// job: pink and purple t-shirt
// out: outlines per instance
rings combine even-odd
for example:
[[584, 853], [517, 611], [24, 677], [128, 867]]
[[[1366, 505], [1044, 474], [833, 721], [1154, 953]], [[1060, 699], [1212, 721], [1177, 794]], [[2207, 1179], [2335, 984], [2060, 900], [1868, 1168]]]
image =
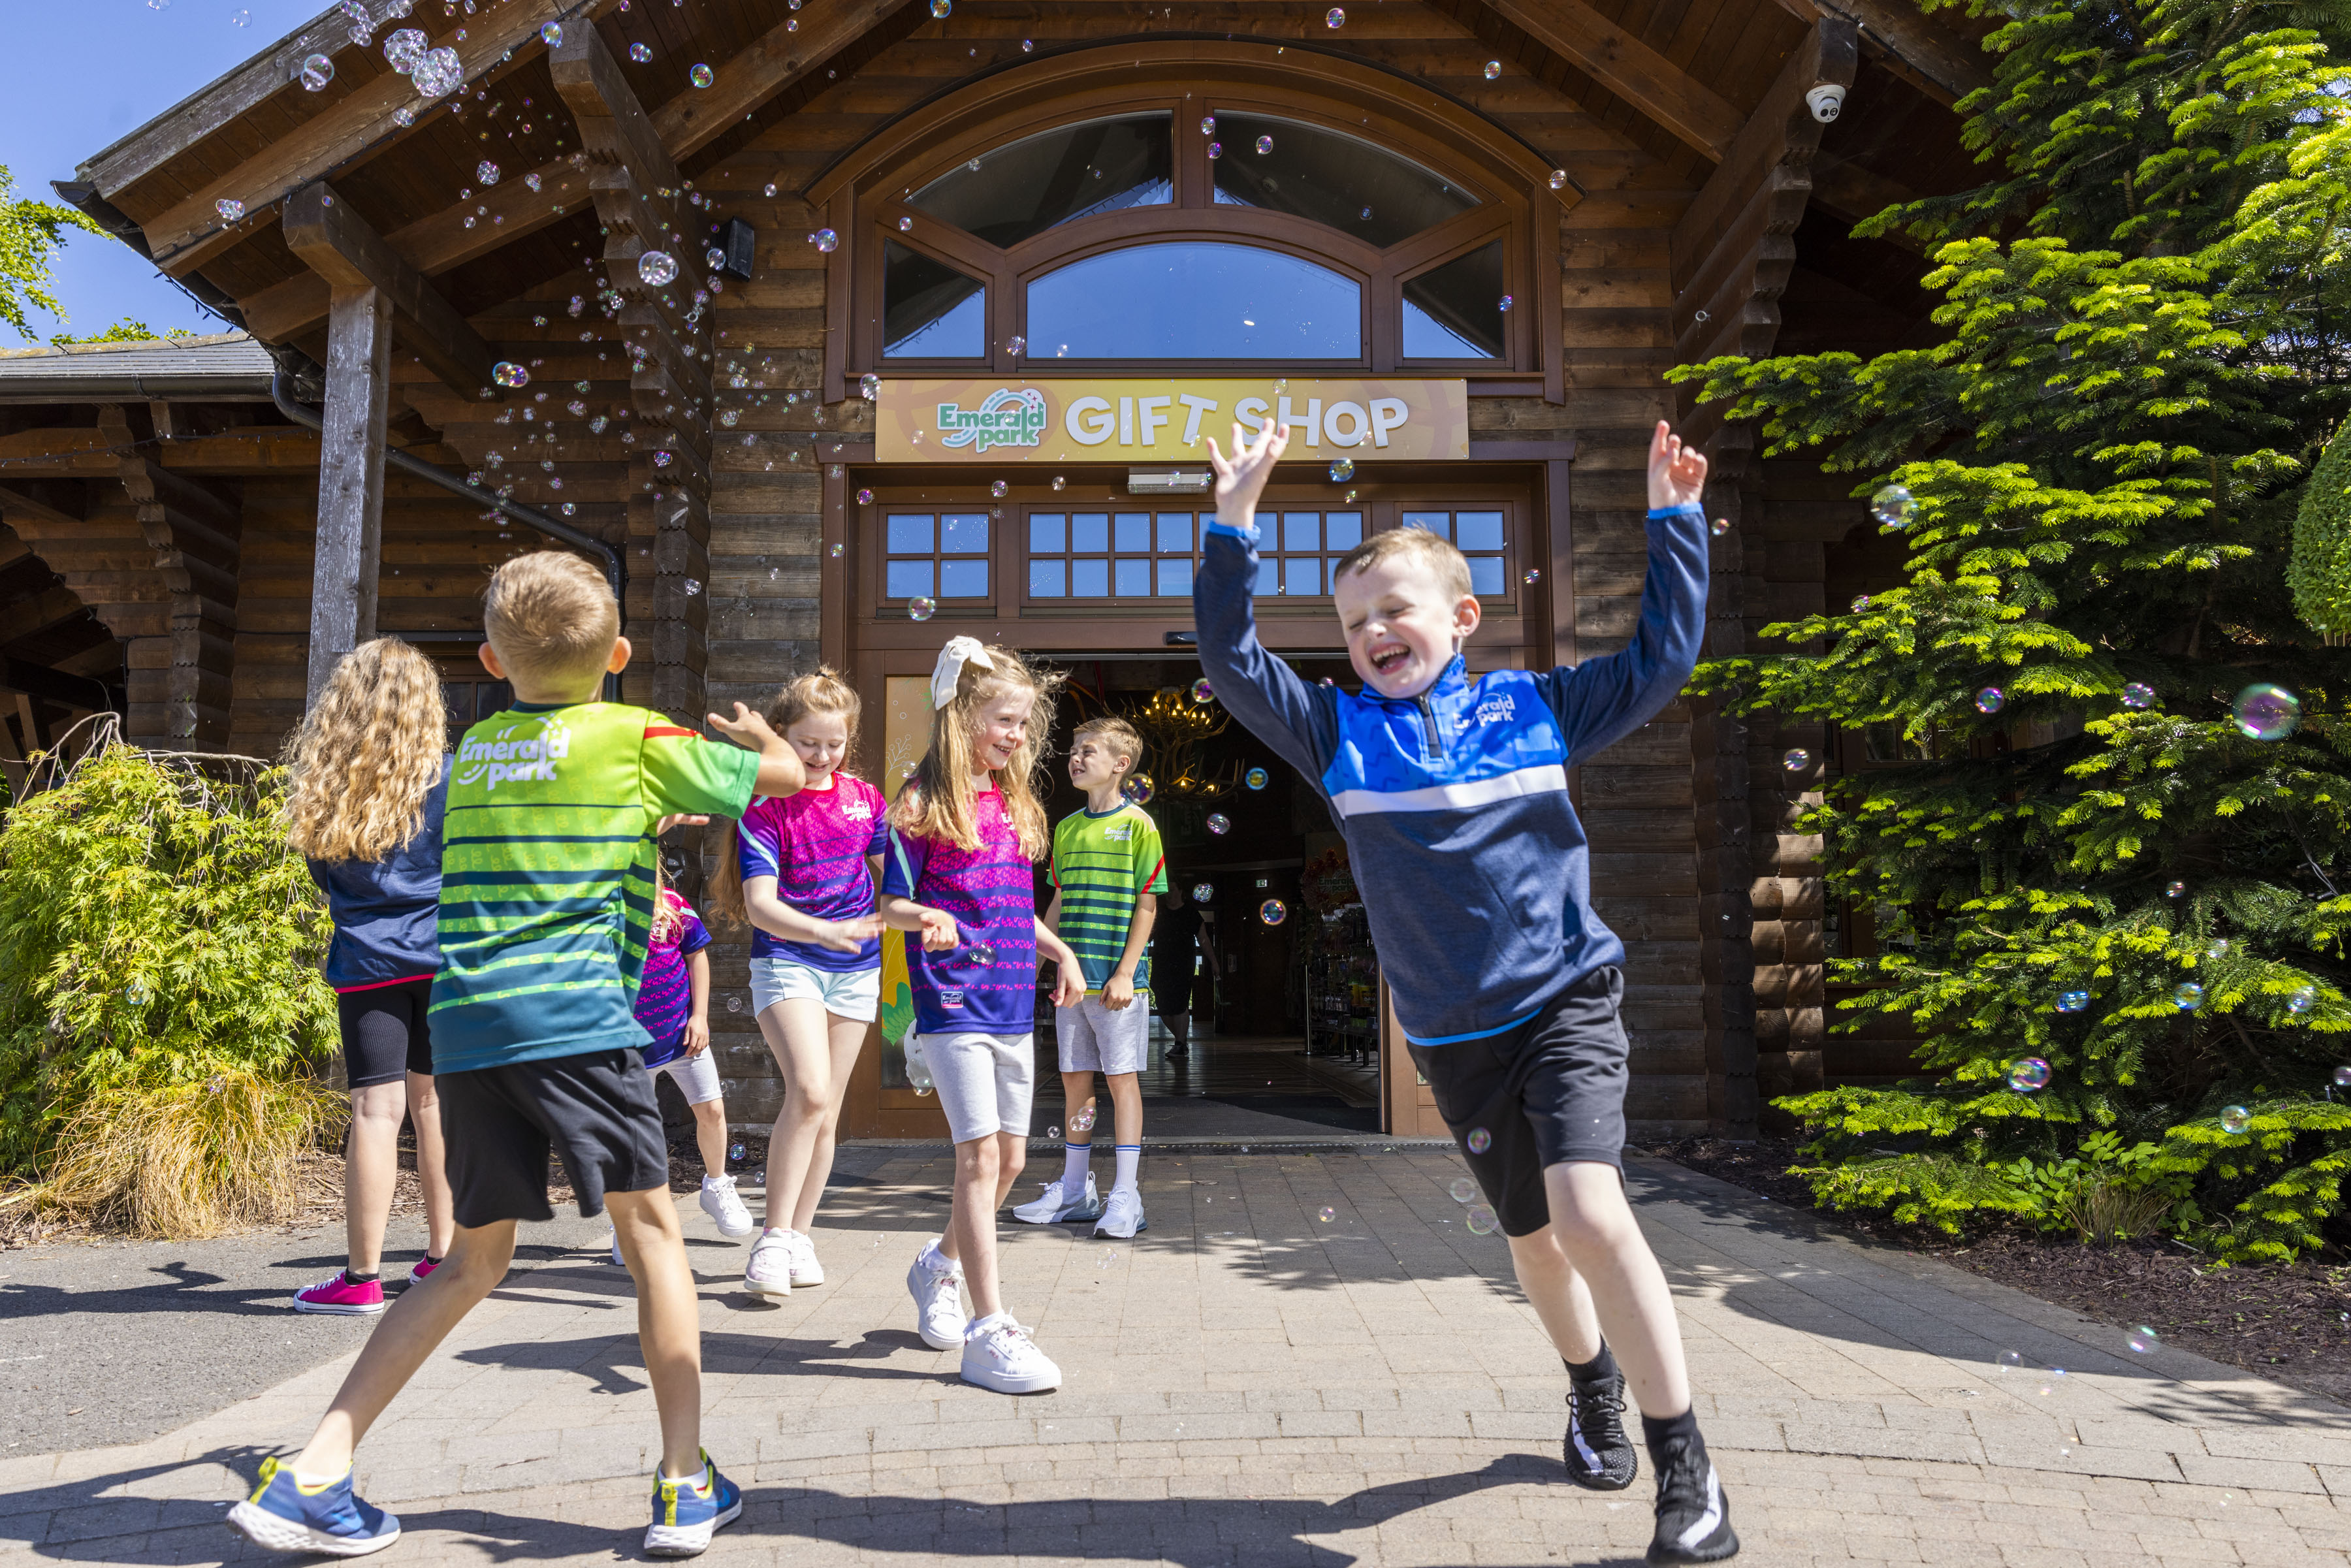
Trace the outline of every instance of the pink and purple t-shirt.
[[664, 936], [659, 919], [655, 923], [634, 1008], [634, 1018], [652, 1035], [652, 1043], [643, 1050], [643, 1064], [649, 1068], [664, 1065], [682, 1053], [685, 1026], [691, 1015], [691, 984], [685, 957], [708, 946], [713, 938], [691, 907], [674, 889], [662, 889], [664, 905], [677, 916], [677, 926]]
[[998, 792], [992, 788], [973, 801], [980, 848], [970, 852], [946, 842], [890, 832], [882, 892], [946, 912], [958, 921], [962, 945], [948, 952], [927, 952], [918, 932], [904, 936], [917, 1032], [1029, 1033], [1033, 1028], [1037, 971], [1034, 874]]
[[[835, 772], [830, 789], [803, 789], [789, 798], [758, 798], [740, 819], [737, 839], [738, 867], [744, 883], [759, 876], [775, 876], [778, 899], [801, 914], [823, 920], [845, 920], [873, 914], [875, 895], [867, 857], [883, 854], [888, 838], [885, 799], [875, 785]], [[852, 953], [786, 939], [755, 929], [751, 954], [755, 958], [775, 956], [829, 972], [851, 972], [880, 967], [880, 941], [871, 938]]]

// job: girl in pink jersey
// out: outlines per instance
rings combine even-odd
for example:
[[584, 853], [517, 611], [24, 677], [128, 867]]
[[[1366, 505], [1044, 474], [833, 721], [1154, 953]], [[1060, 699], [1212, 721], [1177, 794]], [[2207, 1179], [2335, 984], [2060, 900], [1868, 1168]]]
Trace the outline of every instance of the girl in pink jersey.
[[[890, 926], [922, 936], [908, 945], [909, 977], [916, 1017], [907, 1052], [929, 1071], [956, 1146], [956, 1173], [948, 1234], [921, 1250], [907, 1277], [923, 1339], [935, 1349], [961, 1348], [963, 1379], [1000, 1393], [1031, 1393], [1059, 1386], [1060, 1373], [999, 1301], [994, 1219], [1024, 1165], [1034, 1073], [1032, 1024], [1040, 954], [1060, 965], [1053, 1001], [1072, 1006], [1085, 988], [1077, 957], [1036, 915], [1033, 867], [1050, 841], [1038, 789], [1058, 678], [1034, 670], [1016, 653], [956, 636], [943, 649], [932, 676], [930, 748], [893, 807], [880, 908]], [[974, 1312], [966, 1319], [957, 1287], [967, 1279]]]
[[873, 785], [843, 769], [854, 751], [861, 705], [857, 693], [828, 667], [785, 685], [765, 716], [795, 748], [808, 778], [800, 792], [786, 799], [757, 799], [734, 828], [711, 889], [712, 915], [724, 925], [754, 928], [750, 976], [755, 1013], [785, 1082], [785, 1100], [773, 1126], [767, 1166], [766, 1225], [747, 1263], [746, 1291], [778, 1296], [823, 1281], [810, 1228], [833, 1162], [837, 1124], [851, 1073], [878, 1006], [881, 924], [875, 914], [875, 874], [886, 839], [886, 800]]

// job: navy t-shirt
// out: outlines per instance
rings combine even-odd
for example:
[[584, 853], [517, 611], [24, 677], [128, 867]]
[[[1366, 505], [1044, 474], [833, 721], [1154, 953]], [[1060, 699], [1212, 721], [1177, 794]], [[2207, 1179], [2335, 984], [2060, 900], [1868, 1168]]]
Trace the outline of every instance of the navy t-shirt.
[[441, 778], [425, 795], [420, 828], [410, 841], [377, 861], [308, 862], [310, 873], [326, 894], [335, 929], [323, 974], [336, 991], [350, 991], [434, 976], [438, 967], [437, 911], [442, 878], [442, 834], [452, 758], [444, 756]]

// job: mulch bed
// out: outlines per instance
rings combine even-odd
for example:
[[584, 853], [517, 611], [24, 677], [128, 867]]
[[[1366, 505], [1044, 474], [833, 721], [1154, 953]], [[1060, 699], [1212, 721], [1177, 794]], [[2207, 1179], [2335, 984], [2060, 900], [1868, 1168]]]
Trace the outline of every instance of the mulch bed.
[[2351, 1264], [2321, 1256], [2284, 1267], [2219, 1267], [2175, 1241], [2136, 1242], [2104, 1248], [2005, 1227], [1991, 1227], [1959, 1239], [1925, 1228], [1898, 1225], [1881, 1214], [1822, 1210], [1803, 1182], [1785, 1173], [1800, 1157], [1793, 1139], [1765, 1138], [1749, 1144], [1699, 1138], [1655, 1146], [1650, 1153], [1823, 1218], [1840, 1228], [1942, 1260], [2115, 1327], [2152, 1326], [2162, 1342], [2323, 1396], [2351, 1404]]

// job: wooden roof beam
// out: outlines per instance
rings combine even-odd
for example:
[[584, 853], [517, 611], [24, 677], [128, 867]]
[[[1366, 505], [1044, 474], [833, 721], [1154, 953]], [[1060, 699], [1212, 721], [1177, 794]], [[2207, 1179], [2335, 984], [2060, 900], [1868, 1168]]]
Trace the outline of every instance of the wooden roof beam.
[[1719, 163], [1727, 157], [1745, 119], [1732, 104], [1686, 73], [1628, 30], [1581, 0], [1483, 0], [1489, 8], [1689, 146]]
[[331, 287], [375, 287], [391, 298], [406, 345], [434, 375], [464, 394], [492, 387], [496, 352], [435, 289], [322, 182], [315, 182], [287, 198], [280, 225], [289, 248]]
[[803, 12], [779, 24], [719, 67], [713, 88], [679, 94], [653, 115], [655, 130], [673, 158], [684, 159], [709, 143], [777, 94], [813, 72], [914, 0], [809, 0]]
[[1802, 22], [1835, 18], [1850, 22], [1860, 30], [1864, 46], [1931, 98], [1948, 107], [1978, 89], [1991, 87], [1994, 78], [1980, 46], [1954, 33], [1922, 13], [1913, 0], [1777, 0], [1783, 9]]

